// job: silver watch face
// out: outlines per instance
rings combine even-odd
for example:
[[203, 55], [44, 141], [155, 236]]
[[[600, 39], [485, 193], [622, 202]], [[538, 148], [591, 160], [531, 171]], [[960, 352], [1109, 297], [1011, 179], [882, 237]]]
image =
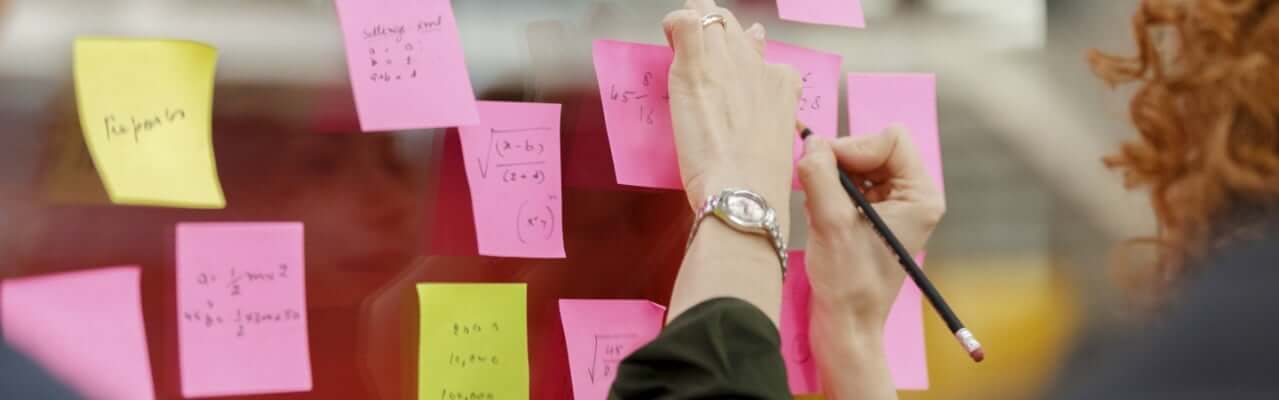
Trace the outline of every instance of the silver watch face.
[[717, 212], [726, 217], [733, 223], [745, 228], [757, 228], [762, 227], [772, 219], [772, 211], [763, 199], [756, 194], [746, 191], [727, 191], [722, 194]]

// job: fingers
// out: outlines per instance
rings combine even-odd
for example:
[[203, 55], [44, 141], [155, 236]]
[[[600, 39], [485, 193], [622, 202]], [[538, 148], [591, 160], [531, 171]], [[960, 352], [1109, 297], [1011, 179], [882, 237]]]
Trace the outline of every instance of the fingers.
[[716, 23], [701, 27], [706, 51], [711, 57], [720, 57], [727, 60], [732, 47], [737, 45], [744, 33], [739, 23], [731, 12], [718, 6], [714, 0], [689, 0], [686, 4], [686, 8], [694, 10], [697, 14], [700, 26], [700, 19], [709, 14], [718, 14], [724, 17], [724, 24]]
[[705, 49], [702, 29], [700, 25], [700, 14], [693, 10], [687, 9], [681, 9], [670, 12], [663, 20], [663, 26], [669, 45], [674, 49], [676, 58], [688, 62], [698, 62], [704, 57]]
[[878, 177], [932, 183], [921, 159], [910, 137], [903, 126], [895, 125], [876, 135], [840, 138], [834, 142], [833, 149], [841, 167], [851, 173], [867, 177]]
[[838, 174], [836, 158], [830, 143], [825, 139], [815, 135], [805, 140], [805, 153], [797, 166], [798, 174], [807, 197], [807, 206], [810, 219], [810, 225], [816, 232], [838, 233], [844, 230], [844, 225], [856, 217], [856, 209], [841, 185]]
[[764, 57], [766, 45], [766, 30], [761, 24], [756, 23], [744, 32], [747, 40], [751, 47], [762, 57]]

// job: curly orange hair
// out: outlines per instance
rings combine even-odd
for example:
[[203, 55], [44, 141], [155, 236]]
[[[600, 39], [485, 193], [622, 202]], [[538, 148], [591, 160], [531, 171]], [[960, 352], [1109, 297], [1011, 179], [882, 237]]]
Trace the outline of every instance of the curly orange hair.
[[1158, 259], [1133, 288], [1147, 290], [1147, 294], [1161, 295], [1211, 250], [1256, 232], [1267, 215], [1274, 215], [1279, 202], [1279, 8], [1273, 0], [1144, 0], [1133, 18], [1133, 30], [1140, 52], [1134, 57], [1120, 57], [1093, 50], [1088, 57], [1095, 73], [1112, 86], [1134, 83], [1139, 86], [1130, 104], [1130, 116], [1141, 137], [1123, 144], [1119, 152], [1104, 159], [1106, 166], [1123, 171], [1126, 187], [1149, 189], [1160, 231], [1153, 237], [1136, 239], [1129, 244], [1156, 244]]

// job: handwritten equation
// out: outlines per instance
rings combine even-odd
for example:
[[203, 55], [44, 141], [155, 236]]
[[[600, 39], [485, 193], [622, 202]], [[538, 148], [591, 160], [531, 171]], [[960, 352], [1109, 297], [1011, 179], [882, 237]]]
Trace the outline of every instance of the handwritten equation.
[[441, 32], [445, 20], [441, 15], [427, 20], [421, 20], [411, 24], [376, 24], [362, 31], [362, 36], [366, 43], [368, 55], [367, 61], [371, 69], [368, 77], [370, 81], [387, 83], [404, 80], [418, 79], [420, 66], [430, 60], [425, 41], [430, 40], [427, 36]]
[[[632, 110], [636, 112], [636, 119], [641, 123], [648, 126], [655, 126], [656, 122], [655, 115], [664, 110], [669, 120], [669, 102], [670, 98], [664, 77], [659, 83], [658, 77], [652, 72], [645, 72], [639, 87], [630, 89], [619, 89], [617, 84], [610, 84], [608, 101], [624, 104], [634, 104]], [[650, 97], [662, 100], [657, 105], [652, 101], [644, 101]]]
[[798, 112], [813, 111], [817, 111], [822, 109], [822, 104], [823, 96], [819, 93], [814, 93], [809, 89], [815, 89], [819, 85], [816, 78], [812, 72], [807, 72], [802, 74], [802, 85], [803, 91], [798, 103]]
[[525, 284], [433, 283], [416, 284], [419, 302], [418, 399], [506, 399], [517, 400], [528, 399], [528, 363], [526, 301], [527, 292]]
[[247, 327], [270, 324], [297, 323], [303, 320], [302, 312], [295, 307], [267, 307], [253, 304], [253, 299], [234, 301], [238, 297], [254, 297], [255, 294], [274, 291], [277, 282], [291, 279], [288, 264], [281, 263], [274, 267], [260, 269], [228, 268], [225, 273], [200, 272], [192, 278], [195, 287], [200, 289], [207, 297], [201, 305], [193, 307], [189, 306], [181, 310], [181, 317], [186, 323], [212, 329], [230, 328], [235, 337], [244, 337], [247, 333]]
[[639, 338], [637, 334], [615, 334], [611, 335], [594, 335], [593, 358], [590, 365], [586, 371], [591, 383], [602, 382], [611, 382], [615, 376], [618, 365], [630, 352]]
[[[485, 159], [476, 159], [483, 179], [488, 179], [499, 185], [527, 185], [541, 188], [546, 183], [548, 162], [545, 158], [547, 136], [555, 131], [548, 127], [533, 127], [535, 128], [490, 129], [490, 145]], [[521, 202], [515, 216], [515, 234], [520, 243], [527, 244], [534, 241], [549, 241], [556, 231], [557, 216], [552, 204], [558, 203], [559, 197], [555, 194], [537, 195], [537, 190], [529, 190], [530, 197]], [[501, 172], [490, 179], [489, 172], [494, 166]]]

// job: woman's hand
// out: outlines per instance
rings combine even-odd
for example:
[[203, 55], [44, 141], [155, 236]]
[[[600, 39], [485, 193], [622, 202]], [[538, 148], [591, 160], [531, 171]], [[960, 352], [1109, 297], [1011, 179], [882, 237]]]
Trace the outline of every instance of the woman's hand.
[[905, 275], [894, 254], [856, 207], [839, 182], [837, 167], [841, 168], [856, 180], [872, 182], [862, 188], [867, 198], [906, 248], [914, 254], [920, 252], [945, 211], [944, 196], [927, 172], [904, 128], [893, 127], [878, 135], [840, 138], [832, 142], [814, 135], [805, 141], [805, 155], [798, 165], [800, 179], [806, 192], [809, 233], [806, 260], [812, 291], [810, 329], [810, 341], [825, 382], [834, 382], [826, 387], [828, 398], [837, 399], [855, 398], [879, 399], [896, 397], [883, 352], [883, 327]]
[[[729, 187], [748, 189], [761, 193], [780, 214], [787, 211], [792, 168], [791, 151], [794, 139], [797, 101], [802, 89], [800, 78], [789, 66], [764, 63], [763, 56], [765, 31], [758, 23], [744, 31], [731, 12], [716, 6], [714, 0], [689, 0], [684, 9], [671, 12], [662, 23], [675, 55], [669, 78], [669, 90], [673, 124], [682, 180], [691, 205], [697, 208], [710, 195]], [[725, 16], [725, 24], [701, 25], [701, 18], [711, 12]]]

